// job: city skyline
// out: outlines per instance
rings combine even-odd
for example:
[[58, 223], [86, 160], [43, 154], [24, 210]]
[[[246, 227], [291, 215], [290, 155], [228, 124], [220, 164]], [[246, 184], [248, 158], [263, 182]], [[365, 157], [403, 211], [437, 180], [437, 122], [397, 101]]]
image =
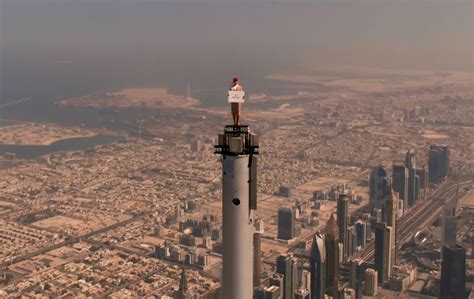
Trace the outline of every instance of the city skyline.
[[317, 1], [177, 0], [138, 1], [0, 0], [0, 298], [306, 299], [441, 298], [470, 298], [474, 293], [474, 93], [472, 54], [472, 3], [465, 1], [385, 1], [365, 0]]

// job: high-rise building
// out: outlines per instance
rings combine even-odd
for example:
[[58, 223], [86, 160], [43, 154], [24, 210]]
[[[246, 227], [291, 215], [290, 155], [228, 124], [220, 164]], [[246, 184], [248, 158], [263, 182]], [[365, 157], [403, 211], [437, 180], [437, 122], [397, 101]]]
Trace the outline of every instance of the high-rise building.
[[443, 214], [441, 219], [442, 225], [442, 237], [441, 235], [442, 246], [452, 245], [456, 243], [457, 228], [457, 224], [456, 207], [449, 204], [444, 208]]
[[341, 193], [338, 199], [337, 204], [337, 220], [339, 232], [339, 240], [343, 245], [344, 253], [344, 257], [348, 256], [350, 250], [348, 240], [349, 242], [348, 234], [349, 214], [349, 198], [347, 194]]
[[324, 232], [325, 238], [326, 262], [326, 289], [327, 291], [337, 297], [338, 291], [338, 286], [339, 264], [339, 242], [338, 238], [339, 234], [337, 224], [332, 213], [329, 219]]
[[277, 238], [283, 240], [290, 240], [294, 238], [295, 237], [294, 233], [295, 229], [295, 221], [296, 217], [295, 210], [292, 208], [287, 208], [283, 207], [278, 209], [278, 227]]
[[429, 151], [428, 155], [429, 177], [429, 182], [432, 184], [437, 184], [441, 183], [446, 176], [449, 175], [449, 150], [447, 146], [431, 145]]
[[441, 277], [440, 286], [440, 299], [445, 299], [466, 298], [466, 252], [465, 248], [457, 244], [443, 246], [442, 253]]
[[181, 276], [180, 281], [179, 288], [174, 297], [176, 298], [174, 299], [191, 299], [191, 295], [189, 294], [187, 281], [186, 272], [185, 268], [183, 267]]
[[319, 233], [314, 235], [311, 249], [310, 260], [311, 282], [310, 290], [311, 295], [311, 299], [324, 299], [325, 290], [326, 284], [326, 255], [325, 240], [325, 236]]
[[393, 243], [392, 238], [393, 234], [392, 232], [392, 228], [386, 225], [386, 223], [377, 223], [375, 230], [375, 268], [378, 273], [378, 279], [379, 283], [383, 283], [385, 281], [391, 276], [392, 270], [391, 266], [392, 264], [392, 245]]
[[419, 194], [419, 199], [421, 199], [425, 198], [426, 194], [426, 190], [427, 190], [429, 185], [428, 182], [428, 176], [429, 176], [427, 167], [423, 166], [416, 169], [416, 174], [419, 178], [419, 186], [420, 192], [419, 190], [420, 196]]
[[254, 232], [253, 247], [254, 252], [253, 259], [253, 282], [254, 288], [260, 287], [261, 283], [261, 234], [257, 232], [255, 234]]
[[356, 299], [362, 299], [363, 288], [363, 284], [365, 271], [367, 267], [365, 262], [363, 262], [363, 260], [359, 258], [354, 258], [356, 259], [351, 259], [349, 262], [349, 280], [351, 287], [355, 290], [356, 294]]
[[277, 270], [276, 272], [283, 275], [284, 279], [283, 295], [283, 299], [294, 299], [296, 288], [296, 284], [297, 266], [295, 258], [291, 255], [280, 255], [277, 259], [277, 264], [276, 266]]
[[365, 276], [364, 281], [365, 281], [364, 290], [364, 294], [368, 296], [375, 296], [377, 295], [378, 285], [378, 274], [376, 270], [369, 268], [367, 268], [365, 272]]
[[[407, 207], [411, 207], [416, 202], [417, 186], [416, 187], [417, 183], [416, 184], [417, 179], [416, 170], [416, 166], [415, 151], [412, 149], [407, 152], [405, 160], [405, 166], [407, 167], [408, 171], [408, 195], [406, 203], [407, 203]], [[379, 275], [380, 277], [380, 272]]]
[[391, 228], [391, 235], [390, 239], [391, 243], [390, 245], [391, 257], [391, 263], [389, 266], [391, 269], [396, 264], [398, 252], [397, 245], [398, 234], [397, 233], [397, 225], [398, 203], [398, 199], [395, 193], [390, 191], [391, 187], [387, 186], [387, 195], [384, 201], [382, 212], [382, 220], [387, 226]]
[[261, 236], [264, 232], [264, 225], [263, 220], [259, 219], [257, 219], [255, 223], [255, 230], [253, 242], [253, 248], [254, 252], [253, 257], [253, 274], [254, 288], [257, 288], [261, 286]]
[[348, 246], [347, 255], [348, 257], [352, 256], [356, 253], [357, 249], [357, 237], [356, 230], [354, 226], [350, 226], [348, 227], [347, 238], [347, 248]]
[[411, 150], [407, 151], [405, 158], [405, 166], [409, 169], [414, 169], [416, 168], [416, 164], [415, 151], [414, 149], [409, 149]]
[[367, 240], [367, 231], [368, 233], [367, 226], [367, 222], [363, 220], [359, 219], [360, 220], [356, 221], [355, 225], [357, 240], [357, 246], [362, 246], [360, 247], [365, 248]]
[[384, 167], [380, 165], [372, 170], [370, 174], [369, 191], [369, 204], [370, 212], [373, 213], [374, 209], [380, 209], [382, 205], [382, 201], [385, 195], [386, 187], [388, 183], [387, 176], [387, 172]]
[[392, 169], [392, 183], [393, 191], [398, 192], [400, 201], [403, 201], [403, 206], [404, 212], [408, 205], [408, 178], [409, 174], [408, 169], [403, 163], [398, 162], [394, 162]]

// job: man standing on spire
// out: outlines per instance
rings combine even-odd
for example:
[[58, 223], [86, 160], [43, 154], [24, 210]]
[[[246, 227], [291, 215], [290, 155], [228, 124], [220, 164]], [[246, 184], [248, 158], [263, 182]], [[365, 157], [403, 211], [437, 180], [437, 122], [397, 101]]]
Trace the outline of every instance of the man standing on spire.
[[[233, 121], [235, 126], [239, 126], [240, 125], [241, 113], [241, 103], [236, 102], [232, 102], [231, 105], [231, 111], [233, 119]], [[239, 78], [234, 76], [232, 85], [229, 91], [243, 91], [243, 89], [239, 82]]]

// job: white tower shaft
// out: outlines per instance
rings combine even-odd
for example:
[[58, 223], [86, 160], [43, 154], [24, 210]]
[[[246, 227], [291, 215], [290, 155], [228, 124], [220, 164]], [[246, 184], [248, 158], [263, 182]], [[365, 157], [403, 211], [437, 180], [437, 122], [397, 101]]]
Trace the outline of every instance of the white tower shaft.
[[224, 299], [242, 299], [253, 298], [253, 275], [254, 263], [253, 236], [255, 231], [254, 226], [254, 212], [257, 208], [257, 158], [253, 155], [258, 154], [258, 136], [249, 132], [248, 126], [226, 126], [223, 134], [219, 134], [218, 143], [215, 147], [215, 153], [221, 155], [223, 167], [222, 172], [223, 191], [222, 195], [223, 263], [221, 294]]
[[253, 235], [254, 231], [253, 220], [253, 214], [250, 209], [249, 198], [249, 155], [244, 155], [240, 156], [223, 156], [223, 196], [222, 200], [223, 220], [223, 298], [235, 299], [248, 298], [253, 298]]

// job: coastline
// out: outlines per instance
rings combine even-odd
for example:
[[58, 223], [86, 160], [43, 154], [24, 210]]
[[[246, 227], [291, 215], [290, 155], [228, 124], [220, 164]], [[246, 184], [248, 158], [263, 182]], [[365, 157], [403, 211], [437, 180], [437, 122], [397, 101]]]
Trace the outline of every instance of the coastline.
[[89, 133], [91, 134], [87, 134], [76, 136], [68, 136], [57, 138], [49, 138], [39, 143], [35, 143], [31, 142], [31, 143], [26, 142], [18, 143], [4, 143], [0, 142], [0, 145], [5, 146], [42, 146], [47, 147], [61, 141], [65, 141], [74, 139], [78, 139], [94, 137], [95, 137], [101, 134], [95, 133]]

